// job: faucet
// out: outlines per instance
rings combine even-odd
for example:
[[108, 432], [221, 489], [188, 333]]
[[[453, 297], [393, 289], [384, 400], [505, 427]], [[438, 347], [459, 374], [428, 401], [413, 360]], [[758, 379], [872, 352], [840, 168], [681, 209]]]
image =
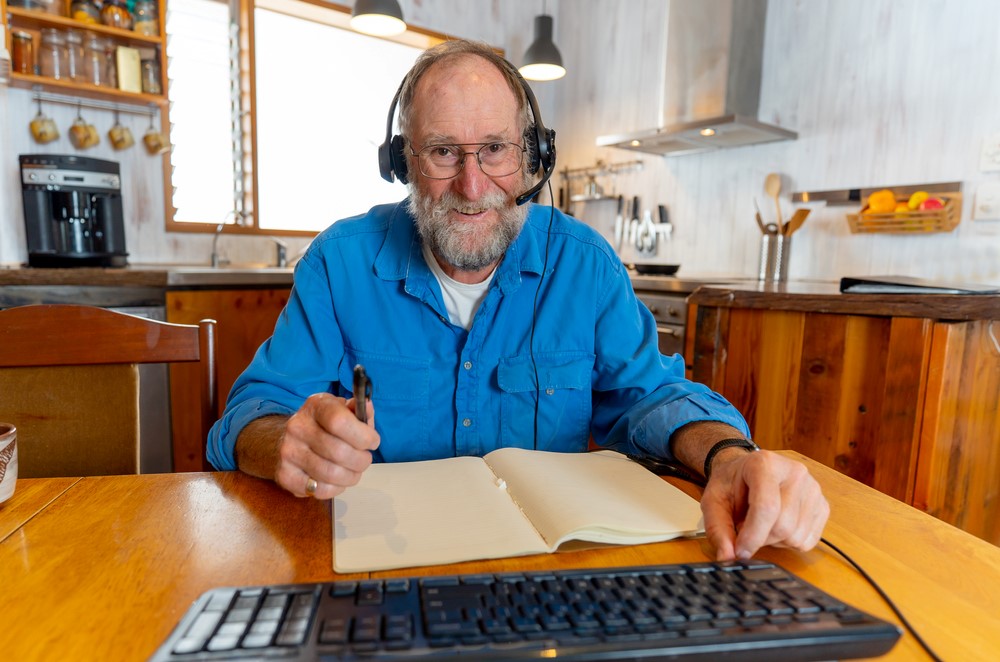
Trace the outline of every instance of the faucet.
[[276, 244], [276, 267], [280, 268], [284, 268], [288, 266], [287, 251], [288, 245], [283, 241], [273, 236], [268, 238]]
[[220, 266], [220, 258], [217, 250], [218, 240], [225, 225], [225, 221], [221, 221], [218, 225], [215, 231], [212, 244], [211, 261], [211, 268], [217, 268]]

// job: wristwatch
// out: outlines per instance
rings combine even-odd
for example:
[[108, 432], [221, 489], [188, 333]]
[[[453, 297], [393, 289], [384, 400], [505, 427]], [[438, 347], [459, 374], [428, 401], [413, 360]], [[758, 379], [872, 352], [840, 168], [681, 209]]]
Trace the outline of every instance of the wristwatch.
[[749, 452], [759, 451], [760, 447], [750, 439], [738, 438], [731, 438], [722, 440], [713, 445], [706, 455], [703, 472], [707, 482], [710, 477], [712, 463], [716, 455], [721, 451], [727, 448], [734, 447], [742, 448]]

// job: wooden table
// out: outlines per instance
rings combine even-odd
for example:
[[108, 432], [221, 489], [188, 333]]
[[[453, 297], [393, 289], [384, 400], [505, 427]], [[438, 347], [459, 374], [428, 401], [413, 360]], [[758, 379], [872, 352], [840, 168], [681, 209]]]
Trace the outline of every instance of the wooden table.
[[[214, 586], [315, 581], [363, 577], [332, 572], [330, 504], [290, 496], [271, 483], [234, 472], [21, 480], [12, 499], [0, 507], [0, 588], [4, 617], [0, 645], [4, 659], [140, 660], [150, 657], [198, 594]], [[785, 453], [803, 460], [824, 487], [833, 508], [825, 536], [850, 554], [880, 582], [944, 660], [988, 660], [1000, 657], [1000, 549], [792, 452]], [[371, 574], [379, 576], [522, 570], [705, 561], [707, 549], [702, 539], [469, 563]], [[758, 555], [778, 563], [844, 600], [892, 622], [896, 620], [872, 588], [840, 558], [822, 546], [806, 554], [769, 548]], [[907, 634], [884, 660], [924, 659], [913, 638]]]

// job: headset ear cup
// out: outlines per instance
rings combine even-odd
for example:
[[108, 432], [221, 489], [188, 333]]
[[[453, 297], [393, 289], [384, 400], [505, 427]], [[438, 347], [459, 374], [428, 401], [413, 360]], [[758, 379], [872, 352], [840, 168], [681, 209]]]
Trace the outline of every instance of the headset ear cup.
[[534, 174], [538, 172], [540, 165], [540, 152], [539, 137], [536, 130], [536, 127], [533, 125], [524, 132], [524, 144], [529, 146], [526, 154], [528, 170], [530, 174]]
[[540, 159], [541, 164], [544, 169], [548, 170], [554, 167], [556, 159], [555, 131], [551, 129], [544, 129], [545, 141], [544, 150], [541, 150]]
[[391, 140], [390, 153], [391, 164], [394, 173], [400, 182], [404, 184], [408, 183], [408, 168], [405, 153], [405, 139], [400, 135], [394, 135]]

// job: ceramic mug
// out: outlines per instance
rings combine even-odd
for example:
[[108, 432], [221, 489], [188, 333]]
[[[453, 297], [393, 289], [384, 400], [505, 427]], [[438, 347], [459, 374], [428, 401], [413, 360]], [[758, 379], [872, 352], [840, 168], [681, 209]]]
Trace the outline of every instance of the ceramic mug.
[[152, 126], [143, 137], [143, 142], [149, 154], [154, 155], [163, 154], [170, 150], [170, 146], [168, 138], [162, 133], [157, 131]]
[[16, 440], [16, 429], [13, 424], [5, 423], [0, 423], [0, 503], [4, 502], [13, 495], [17, 479], [18, 467], [18, 460]]
[[77, 149], [85, 149], [97, 145], [100, 141], [100, 137], [95, 125], [87, 124], [82, 118], [78, 118], [69, 129], [69, 136], [72, 143]]
[[36, 116], [30, 123], [30, 131], [35, 141], [41, 144], [49, 143], [55, 140], [59, 137], [59, 131], [57, 126], [53, 120], [40, 112]]
[[134, 139], [131, 130], [127, 127], [117, 123], [108, 131], [108, 137], [112, 145], [115, 150], [123, 150], [131, 147], [134, 143]]

